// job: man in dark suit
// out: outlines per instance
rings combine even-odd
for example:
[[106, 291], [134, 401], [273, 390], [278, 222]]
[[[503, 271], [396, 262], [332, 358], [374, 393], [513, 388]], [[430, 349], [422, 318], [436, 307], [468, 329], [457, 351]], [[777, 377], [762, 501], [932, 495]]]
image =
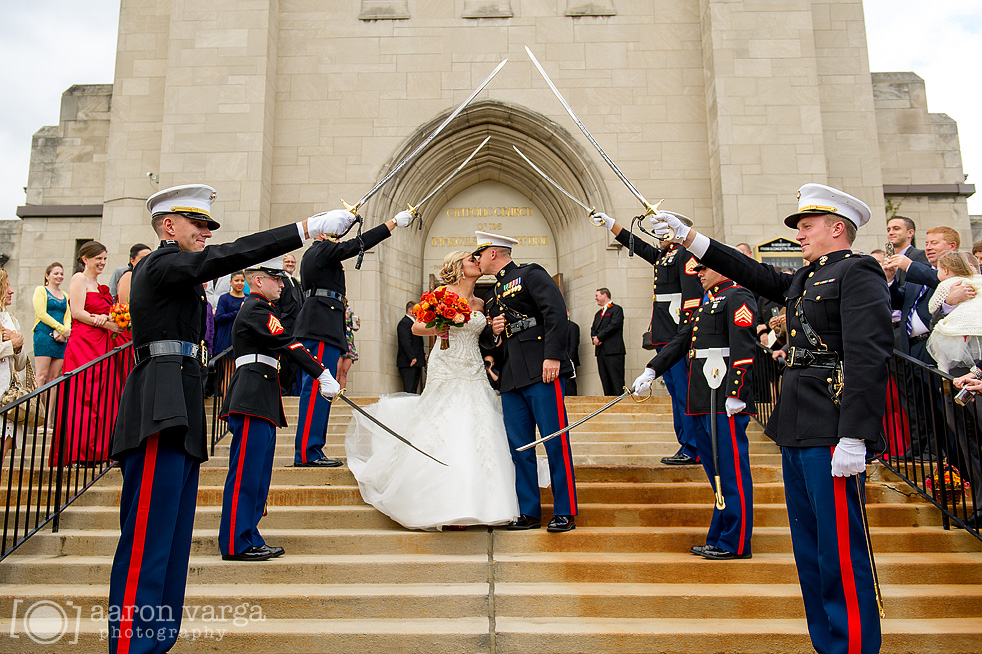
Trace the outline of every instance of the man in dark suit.
[[[916, 231], [916, 225], [912, 219], [902, 216], [894, 216], [887, 222], [887, 238], [894, 250], [894, 256], [903, 255], [913, 261], [917, 261], [925, 265], [930, 265], [924, 250], [916, 248], [913, 244]], [[896, 348], [903, 350], [907, 334], [900, 327], [904, 324], [899, 310], [893, 310], [893, 321], [896, 339]], [[898, 269], [896, 273], [896, 283], [902, 285], [906, 282], [906, 269]]]
[[605, 396], [620, 395], [625, 385], [624, 377], [626, 352], [623, 336], [624, 315], [622, 307], [612, 303], [609, 289], [601, 288], [596, 291], [595, 298], [597, 303], [601, 308], [595, 315], [591, 329], [591, 335], [598, 363], [598, 369]]
[[[288, 254], [283, 257], [282, 265], [285, 272], [282, 293], [276, 303], [281, 323], [287, 334], [292, 335], [303, 303], [303, 294], [298, 280], [292, 276], [296, 268], [296, 257], [292, 254]], [[299, 391], [299, 367], [292, 357], [284, 357], [280, 362], [279, 376], [282, 395], [287, 396], [296, 396]]]
[[[566, 396], [576, 396], [578, 393], [576, 375], [576, 370], [580, 365], [578, 349], [580, 340], [580, 329], [577, 323], [569, 319], [568, 354], [573, 366], [573, 375], [566, 381]], [[567, 310], [567, 317], [570, 315]]]
[[[542, 437], [558, 431], [568, 424], [564, 398], [565, 383], [574, 369], [568, 357], [568, 326], [567, 309], [561, 291], [547, 271], [536, 263], [518, 265], [511, 258], [511, 249], [519, 241], [497, 234], [476, 231], [478, 245], [474, 255], [483, 274], [494, 275], [495, 285], [485, 298], [485, 310], [491, 324], [481, 335], [481, 346], [494, 349], [494, 359], [500, 370], [500, 390], [506, 432], [516, 472], [516, 486], [520, 516], [507, 527], [513, 531], [541, 528], [541, 505], [535, 451], [531, 449], [519, 452], [516, 448], [534, 441], [537, 426]], [[544, 443], [549, 463], [553, 499], [553, 517], [547, 528], [549, 532], [565, 532], [574, 529], [577, 506], [574, 473], [568, 433]]]
[[418, 393], [422, 369], [425, 364], [423, 337], [412, 334], [412, 327], [416, 320], [411, 312], [416, 303], [411, 301], [406, 304], [406, 314], [397, 325], [397, 336], [398, 346], [396, 363], [403, 381], [404, 393]]

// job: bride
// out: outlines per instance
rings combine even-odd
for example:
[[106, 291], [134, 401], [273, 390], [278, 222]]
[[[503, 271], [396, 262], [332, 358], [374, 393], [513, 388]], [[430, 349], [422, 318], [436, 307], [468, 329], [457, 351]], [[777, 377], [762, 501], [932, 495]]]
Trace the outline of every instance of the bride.
[[506, 524], [518, 517], [514, 464], [509, 452], [500, 402], [489, 384], [477, 340], [486, 325], [482, 300], [474, 297], [474, 286], [482, 273], [470, 253], [454, 252], [446, 256], [439, 276], [448, 288], [467, 300], [472, 312], [470, 322], [443, 332], [417, 321], [412, 328], [413, 334], [449, 339], [449, 350], [434, 346], [429, 355], [426, 387], [421, 395], [399, 393], [382, 397], [379, 402], [366, 408], [369, 413], [447, 465], [443, 467], [393, 438], [355, 412], [345, 440], [347, 463], [358, 482], [363, 500], [409, 529], [438, 530], [445, 526], [488, 525]]

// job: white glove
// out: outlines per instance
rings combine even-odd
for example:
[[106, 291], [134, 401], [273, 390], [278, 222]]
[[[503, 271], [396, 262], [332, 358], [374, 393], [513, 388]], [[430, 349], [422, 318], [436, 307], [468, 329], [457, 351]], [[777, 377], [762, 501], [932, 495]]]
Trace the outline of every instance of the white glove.
[[408, 227], [413, 217], [413, 215], [409, 211], [403, 211], [398, 212], [394, 218], [397, 227], [402, 228]]
[[631, 388], [632, 392], [635, 396], [639, 396], [649, 390], [653, 381], [657, 378], [657, 373], [653, 369], [646, 367], [644, 371], [633, 383]]
[[866, 448], [865, 441], [856, 439], [843, 437], [839, 439], [839, 443], [834, 449], [831, 464], [831, 472], [834, 477], [846, 477], [856, 475], [865, 471], [866, 467]]
[[590, 219], [593, 224], [599, 227], [600, 226], [606, 227], [608, 231], [612, 231], [615, 221], [613, 218], [602, 212], [595, 212]]
[[667, 239], [670, 234], [670, 230], [674, 231], [674, 242], [681, 243], [685, 239], [691, 229], [681, 221], [678, 217], [671, 213], [665, 212], [659, 212], [649, 217], [649, 220], [655, 237], [661, 240]]
[[307, 232], [311, 238], [326, 234], [334, 236], [344, 234], [354, 223], [356, 218], [353, 214], [345, 210], [338, 209], [328, 211], [316, 214], [307, 219]]
[[746, 402], [734, 397], [727, 397], [725, 401], [725, 409], [727, 417], [732, 417], [741, 412], [746, 408]]
[[319, 385], [319, 393], [326, 399], [332, 399], [340, 390], [340, 386], [329, 370], [325, 368], [325, 369], [318, 378], [317, 381]]

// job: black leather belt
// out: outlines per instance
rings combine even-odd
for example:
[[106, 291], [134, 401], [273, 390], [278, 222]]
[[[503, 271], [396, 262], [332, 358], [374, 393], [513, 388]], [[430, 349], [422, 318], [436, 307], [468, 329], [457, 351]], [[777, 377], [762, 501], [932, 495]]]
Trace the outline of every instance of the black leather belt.
[[531, 317], [507, 324], [504, 331], [506, 337], [510, 338], [511, 336], [536, 326], [538, 321], [533, 317]]
[[327, 289], [322, 289], [318, 288], [307, 292], [305, 296], [309, 297], [313, 296], [331, 298], [339, 301], [343, 303], [347, 301], [343, 294]]
[[202, 367], [206, 367], [208, 359], [207, 349], [201, 345], [178, 340], [158, 340], [134, 348], [135, 359], [137, 364], [154, 357], [167, 356], [182, 356], [194, 359], [200, 363]]
[[835, 351], [819, 350], [810, 350], [802, 348], [792, 347], [787, 350], [786, 365], [789, 367], [805, 367], [826, 368], [830, 369], [835, 368], [838, 364], [838, 355]]
[[912, 345], [926, 340], [930, 337], [930, 333], [926, 333], [916, 336], [908, 337], [908, 341], [909, 345]]

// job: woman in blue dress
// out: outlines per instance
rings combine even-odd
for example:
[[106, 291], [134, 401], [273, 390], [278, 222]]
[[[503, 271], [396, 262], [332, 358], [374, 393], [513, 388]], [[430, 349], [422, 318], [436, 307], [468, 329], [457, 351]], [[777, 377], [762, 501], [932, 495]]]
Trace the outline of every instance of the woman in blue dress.
[[214, 352], [217, 355], [232, 345], [231, 333], [235, 318], [245, 298], [244, 290], [245, 286], [245, 279], [244, 272], [236, 272], [231, 275], [230, 282], [231, 291], [220, 296], [215, 312], [214, 321], [215, 327]]
[[64, 269], [61, 263], [54, 262], [46, 268], [44, 275], [44, 284], [36, 288], [33, 297], [33, 304], [35, 312], [35, 322], [33, 328], [33, 337], [36, 372], [36, 379], [39, 386], [61, 375], [67, 342], [71, 329], [71, 316], [67, 295], [59, 288], [64, 279]]

